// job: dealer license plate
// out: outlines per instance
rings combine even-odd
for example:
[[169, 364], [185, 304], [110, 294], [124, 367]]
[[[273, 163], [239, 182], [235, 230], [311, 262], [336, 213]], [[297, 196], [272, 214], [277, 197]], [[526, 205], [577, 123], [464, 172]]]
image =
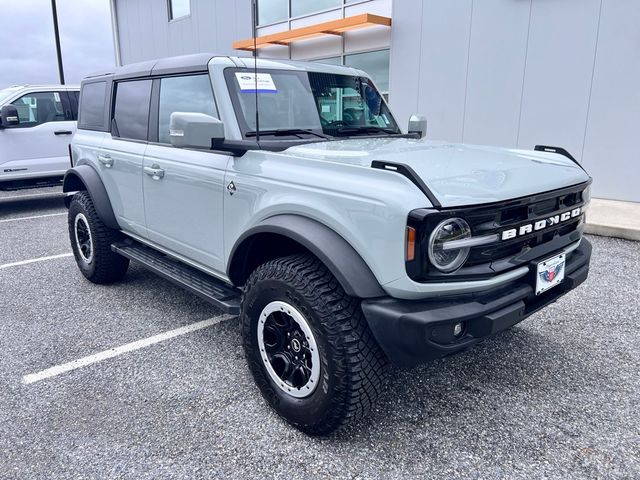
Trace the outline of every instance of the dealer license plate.
[[565, 253], [562, 253], [539, 263], [537, 267], [536, 286], [536, 296], [548, 290], [561, 283], [565, 275]]

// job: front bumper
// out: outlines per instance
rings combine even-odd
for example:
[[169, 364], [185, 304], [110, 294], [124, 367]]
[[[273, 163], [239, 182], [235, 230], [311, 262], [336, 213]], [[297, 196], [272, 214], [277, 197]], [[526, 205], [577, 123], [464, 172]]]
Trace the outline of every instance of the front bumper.
[[[397, 365], [407, 367], [462, 351], [493, 335], [518, 323], [540, 309], [550, 304], [583, 282], [588, 275], [592, 246], [586, 239], [582, 239], [580, 246], [569, 255], [565, 267], [565, 277], [562, 283], [540, 295], [535, 296], [535, 269], [538, 262], [531, 262], [529, 275], [496, 289], [474, 294], [459, 295], [426, 301], [402, 300], [389, 297], [362, 300], [362, 309], [374, 336], [391, 361]], [[461, 323], [463, 328], [460, 334], [454, 336], [454, 326]]]

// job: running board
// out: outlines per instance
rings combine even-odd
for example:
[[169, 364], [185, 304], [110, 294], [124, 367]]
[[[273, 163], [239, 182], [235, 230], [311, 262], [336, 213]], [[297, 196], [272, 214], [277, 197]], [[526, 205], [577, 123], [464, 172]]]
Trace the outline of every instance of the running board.
[[164, 278], [203, 298], [228, 314], [239, 315], [240, 311], [240, 290], [216, 278], [170, 257], [150, 247], [144, 245], [131, 239], [128, 239], [111, 245], [112, 251], [141, 264], [146, 268]]

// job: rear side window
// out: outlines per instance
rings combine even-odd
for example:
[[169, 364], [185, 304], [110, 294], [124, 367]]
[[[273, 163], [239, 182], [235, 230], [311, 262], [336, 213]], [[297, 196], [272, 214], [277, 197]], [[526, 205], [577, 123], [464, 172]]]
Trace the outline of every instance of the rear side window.
[[177, 77], [161, 78], [159, 101], [158, 142], [170, 144], [169, 129], [170, 115], [175, 112], [201, 113], [217, 117], [217, 111], [215, 105], [211, 84], [208, 74]]
[[128, 139], [146, 141], [148, 132], [149, 110], [152, 82], [151, 80], [139, 80], [137, 81], [128, 81], [118, 83], [116, 87], [114, 114], [113, 115], [114, 124], [112, 127], [112, 135]]
[[79, 128], [86, 129], [105, 129], [105, 111], [106, 89], [107, 84], [104, 81], [84, 84], [81, 91], [80, 99]]

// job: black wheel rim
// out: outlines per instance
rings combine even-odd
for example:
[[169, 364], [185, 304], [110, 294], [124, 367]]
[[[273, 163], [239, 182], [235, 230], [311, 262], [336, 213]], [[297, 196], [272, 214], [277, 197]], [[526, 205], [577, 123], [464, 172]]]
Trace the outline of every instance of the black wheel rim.
[[317, 345], [309, 324], [299, 311], [285, 302], [275, 301], [266, 306], [261, 313], [258, 325], [258, 337], [261, 357], [266, 368], [273, 381], [285, 392], [295, 397], [304, 397], [310, 395], [315, 389], [318, 383], [320, 366]]
[[90, 263], [93, 258], [93, 250], [91, 230], [90, 229], [86, 217], [82, 214], [78, 214], [75, 219], [74, 226], [76, 245], [78, 252], [85, 263]]

